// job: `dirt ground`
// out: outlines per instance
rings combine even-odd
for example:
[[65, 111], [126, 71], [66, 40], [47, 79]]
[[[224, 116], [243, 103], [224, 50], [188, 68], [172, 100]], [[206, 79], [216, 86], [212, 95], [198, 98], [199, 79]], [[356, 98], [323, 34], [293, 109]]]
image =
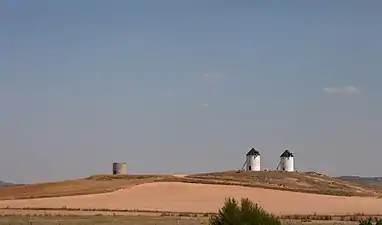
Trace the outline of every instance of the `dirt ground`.
[[162, 211], [179, 212], [216, 212], [222, 205], [226, 197], [233, 197], [237, 198], [246, 197], [255, 202], [260, 204], [265, 210], [278, 215], [306, 214], [335, 215], [360, 213], [376, 215], [382, 213], [382, 199], [363, 197], [352, 197], [330, 196], [256, 188], [234, 186], [197, 184], [170, 182], [160, 182], [158, 183], [148, 183], [109, 193], [75, 196], [35, 199], [9, 200], [0, 201], [0, 208], [23, 208], [27, 207], [34, 208], [40, 208], [109, 209], [123, 210], [127, 209], [134, 210]]

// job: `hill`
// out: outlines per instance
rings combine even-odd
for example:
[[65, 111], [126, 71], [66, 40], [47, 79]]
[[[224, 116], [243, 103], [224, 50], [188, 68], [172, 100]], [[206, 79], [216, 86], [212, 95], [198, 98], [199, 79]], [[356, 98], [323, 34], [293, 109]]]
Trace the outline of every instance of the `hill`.
[[17, 186], [21, 184], [14, 184], [9, 182], [5, 182], [0, 180], [0, 187], [3, 186]]
[[110, 175], [96, 175], [84, 179], [72, 180], [57, 182], [43, 183], [19, 186], [0, 187], [0, 200], [13, 199], [21, 199], [40, 198], [51, 197], [68, 196], [92, 194], [111, 192], [121, 189], [127, 188], [136, 185], [155, 181], [156, 176], [152, 175], [121, 175], [114, 176]]
[[290, 191], [330, 195], [345, 196], [382, 196], [382, 188], [377, 187], [373, 187], [359, 183], [338, 179], [314, 172], [282, 172], [270, 171], [248, 172], [242, 172], [230, 171], [226, 172], [208, 173], [191, 175], [187, 176], [188, 179], [192, 179], [196, 182], [201, 183], [219, 183], [244, 186], [265, 188], [270, 189], [285, 190]]
[[83, 179], [49, 183], [44, 183], [20, 186], [0, 187], [0, 200], [11, 199], [22, 199], [48, 197], [67, 196], [91, 194], [110, 192], [131, 187], [140, 184], [158, 182], [172, 182], [231, 185], [237, 186], [254, 187], [300, 192], [342, 196], [382, 196], [382, 188], [374, 187], [333, 178], [325, 175], [312, 172], [303, 173], [291, 172], [241, 172], [229, 171], [225, 172], [197, 174], [180, 176], [170, 175], [96, 175]]
[[248, 198], [252, 201], [258, 203], [269, 212], [281, 215], [291, 215], [293, 219], [297, 215], [346, 215], [348, 216], [357, 213], [357, 215], [381, 215], [382, 211], [382, 199], [375, 198], [335, 196], [321, 195], [248, 187], [221, 185], [199, 184], [179, 182], [153, 182], [139, 185], [110, 193], [53, 198], [10, 200], [0, 201], [0, 208], [12, 212], [20, 212], [22, 208], [27, 213], [34, 212], [30, 210], [39, 210], [43, 211], [55, 209], [58, 214], [77, 212], [85, 213], [97, 211], [97, 214], [116, 212], [151, 213], [159, 213], [163, 215], [178, 214], [192, 214], [197, 213], [201, 214], [217, 212], [227, 196], [239, 199], [243, 197]]

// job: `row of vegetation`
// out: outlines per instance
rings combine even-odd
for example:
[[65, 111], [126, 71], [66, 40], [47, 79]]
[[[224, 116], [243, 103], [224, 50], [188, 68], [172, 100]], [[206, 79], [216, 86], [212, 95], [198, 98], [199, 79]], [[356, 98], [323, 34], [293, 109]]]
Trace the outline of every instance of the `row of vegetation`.
[[[196, 213], [181, 213], [159, 212], [163, 216], [197, 217], [209, 217], [209, 224], [212, 225], [254, 225], [281, 225], [281, 220], [301, 220], [301, 222], [310, 222], [313, 220], [330, 220], [353, 221], [359, 221], [359, 225], [382, 225], [382, 219], [379, 219], [379, 216], [371, 217], [367, 217], [362, 214], [357, 214], [345, 216], [343, 215], [339, 216], [321, 215], [308, 215], [304, 216], [298, 215], [291, 215], [277, 216], [266, 211], [259, 205], [252, 202], [248, 198], [243, 198], [239, 201], [233, 198], [227, 198], [223, 206], [218, 212], [213, 214], [207, 213], [200, 214]], [[21, 208], [24, 210], [37, 210], [44, 211], [45, 215], [49, 216], [50, 214], [45, 211], [61, 210], [72, 211], [82, 211], [105, 212], [145, 212], [141, 210], [124, 210], [102, 209], [91, 209], [69, 208], [63, 207], [58, 209], [46, 208]], [[7, 207], [7, 209], [16, 209]], [[151, 212], [153, 211], [146, 211]]]
[[[240, 203], [236, 200], [232, 198], [228, 198], [225, 203], [223, 207], [219, 210], [218, 214], [210, 217], [209, 224], [212, 225], [281, 225], [281, 221], [279, 217], [278, 217], [265, 211], [262, 207], [257, 204], [255, 204], [248, 199], [242, 198]], [[359, 225], [382, 225], [382, 219], [369, 217], [369, 218], [359, 220]], [[309, 221], [302, 221], [305, 222], [311, 222]]]

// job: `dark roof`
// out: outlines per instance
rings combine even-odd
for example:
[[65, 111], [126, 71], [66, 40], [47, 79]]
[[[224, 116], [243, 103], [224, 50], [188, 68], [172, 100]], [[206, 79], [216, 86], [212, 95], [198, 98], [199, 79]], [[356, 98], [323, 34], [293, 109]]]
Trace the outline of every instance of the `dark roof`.
[[247, 156], [251, 155], [255, 156], [260, 155], [259, 151], [255, 150], [257, 149], [252, 148], [246, 155]]
[[295, 157], [293, 155], [290, 151], [286, 149], [280, 156], [281, 157]]

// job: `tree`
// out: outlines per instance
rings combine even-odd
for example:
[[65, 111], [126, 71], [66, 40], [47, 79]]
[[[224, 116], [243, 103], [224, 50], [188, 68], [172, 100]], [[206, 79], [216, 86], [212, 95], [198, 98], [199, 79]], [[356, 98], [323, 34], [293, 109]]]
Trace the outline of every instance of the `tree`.
[[219, 211], [217, 215], [212, 216], [210, 219], [210, 225], [281, 225], [281, 221], [274, 216], [274, 215], [267, 212], [260, 206], [252, 202], [247, 198], [242, 198], [239, 205], [238, 201], [233, 198], [227, 198], [223, 206]]

